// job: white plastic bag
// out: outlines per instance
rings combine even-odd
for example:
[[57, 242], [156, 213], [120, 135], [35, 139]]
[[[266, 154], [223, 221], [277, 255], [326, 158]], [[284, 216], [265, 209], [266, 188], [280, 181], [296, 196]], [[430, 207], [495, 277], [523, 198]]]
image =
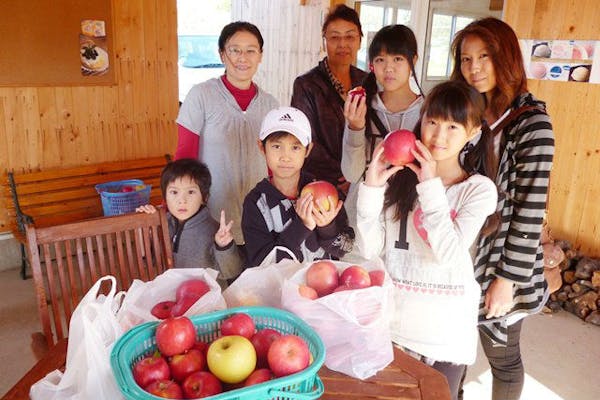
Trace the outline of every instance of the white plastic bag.
[[183, 282], [190, 279], [203, 279], [211, 290], [196, 301], [183, 315], [190, 316], [225, 309], [226, 305], [221, 292], [221, 287], [217, 281], [218, 271], [206, 268], [173, 268], [167, 270], [151, 281], [134, 280], [126, 295], [117, 317], [119, 322], [125, 331], [141, 323], [149, 321], [159, 321], [156, 317], [151, 314], [151, 310], [154, 305], [163, 301], [175, 301], [176, 289]]
[[[228, 307], [247, 306], [268, 306], [277, 308], [281, 308], [281, 290], [284, 279], [291, 277], [291, 276], [304, 266], [299, 262], [291, 251], [284, 247], [277, 246], [265, 257], [260, 266], [246, 269], [229, 287], [224, 290], [223, 295], [227, 303]], [[288, 253], [293, 259], [284, 259], [277, 263], [275, 262], [276, 252], [279, 250]]]
[[[336, 292], [313, 300], [303, 297], [299, 293], [299, 285], [306, 282], [305, 276], [310, 264], [283, 282], [282, 297], [282, 307], [294, 313], [310, 325], [319, 335], [323, 341], [326, 349], [325, 365], [331, 369], [359, 379], [366, 379], [387, 366], [393, 359], [393, 349], [389, 324], [393, 308], [393, 285], [386, 272], [383, 286], [374, 286], [367, 288]], [[385, 269], [380, 259], [361, 263], [362, 267], [369, 271]], [[340, 273], [351, 263], [333, 261]]]
[[[106, 276], [99, 279], [82, 299], [72, 314], [69, 326], [69, 334], [65, 373], [55, 370], [33, 385], [30, 390], [30, 397], [34, 400], [70, 400], [101, 399], [111, 400], [124, 398], [119, 389], [110, 366], [110, 353], [114, 342], [124, 333], [116, 319], [122, 292], [115, 294], [116, 288], [116, 279], [112, 276]], [[98, 291], [102, 283], [108, 280], [113, 284], [107, 296], [102, 295], [98, 296]]]

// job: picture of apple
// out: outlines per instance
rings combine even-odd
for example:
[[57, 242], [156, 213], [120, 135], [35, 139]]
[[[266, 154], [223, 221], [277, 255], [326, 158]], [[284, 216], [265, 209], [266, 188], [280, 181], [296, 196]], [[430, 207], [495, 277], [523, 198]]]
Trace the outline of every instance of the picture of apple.
[[303, 284], [300, 284], [298, 290], [300, 295], [303, 297], [313, 300], [319, 297], [315, 289]]
[[219, 379], [223, 382], [228, 383], [236, 383], [244, 381], [254, 370], [256, 366], [256, 352], [250, 340], [245, 337], [236, 335], [224, 336], [212, 342], [207, 353], [207, 362], [209, 370]]
[[144, 387], [145, 391], [162, 398], [175, 399], [183, 399], [183, 393], [181, 388], [178, 384], [171, 380], [158, 380], [160, 381], [155, 381]]
[[307, 270], [306, 275], [306, 284], [317, 292], [318, 296], [321, 297], [331, 293], [339, 284], [339, 279], [336, 266], [330, 261], [322, 260], [313, 263]]
[[242, 336], [249, 339], [255, 334], [255, 324], [251, 317], [247, 314], [243, 313], [239, 313], [231, 316], [222, 321], [221, 328], [221, 333], [223, 336], [236, 335]]
[[171, 308], [171, 317], [178, 317], [184, 315], [191, 306], [197, 302], [198, 298], [194, 296], [184, 296], [179, 299]]
[[349, 91], [348, 94], [351, 98], [351, 99], [355, 97], [356, 96], [366, 96], [366, 92], [364, 88], [361, 86], [357, 86]]
[[140, 387], [144, 388], [152, 382], [160, 380], [170, 380], [170, 370], [167, 361], [161, 356], [159, 352], [155, 352], [155, 353], [142, 359], [135, 364], [132, 371], [134, 380]]
[[367, 270], [357, 265], [353, 265], [348, 267], [343, 270], [340, 276], [340, 285], [348, 286], [353, 289], [365, 288], [371, 286], [371, 280], [369, 274]]
[[221, 393], [223, 390], [221, 382], [212, 373], [204, 371], [199, 371], [191, 374], [184, 380], [182, 384], [183, 394], [186, 399], [192, 399], [203, 398], [215, 395]]
[[185, 297], [190, 297], [198, 299], [210, 291], [210, 287], [208, 285], [204, 280], [198, 279], [191, 279], [183, 282], [177, 287], [176, 292], [176, 302]]
[[262, 369], [257, 369], [251, 373], [249, 377], [245, 380], [243, 386], [245, 387], [264, 382], [273, 379], [273, 374], [269, 369], [265, 368], [260, 368]]
[[151, 314], [157, 318], [160, 319], [165, 319], [171, 316], [171, 311], [173, 307], [176, 303], [173, 301], [162, 301], [164, 302], [160, 302], [153, 306], [151, 310]]
[[190, 319], [186, 317], [171, 317], [160, 322], [157, 327], [155, 335], [157, 347], [162, 354], [167, 357], [182, 353], [190, 349], [194, 344], [196, 340], [196, 331], [194, 326]]
[[176, 382], [182, 382], [186, 377], [194, 372], [206, 369], [206, 359], [204, 353], [201, 351], [193, 348], [182, 354], [177, 354], [169, 358], [168, 362], [172, 377]]
[[268, 355], [268, 351], [273, 341], [280, 337], [281, 333], [273, 329], [269, 328], [264, 329], [260, 330], [253, 335], [251, 339], [251, 342], [255, 348], [257, 360], [257, 368], [264, 368], [268, 366], [267, 355]]
[[309, 349], [307, 343], [300, 337], [296, 335], [282, 335], [273, 342], [270, 347], [268, 353], [268, 363], [271, 370], [276, 377], [286, 376], [303, 370], [309, 365], [310, 355]]
[[371, 286], [383, 286], [383, 284], [385, 276], [385, 271], [383, 270], [372, 270], [374, 271], [369, 271], [369, 275], [371, 282]]
[[313, 202], [317, 208], [324, 211], [328, 211], [337, 207], [338, 201], [338, 193], [336, 188], [329, 182], [320, 180], [312, 182], [304, 186], [301, 191], [301, 196], [311, 192], [313, 196]]
[[413, 132], [405, 129], [401, 129], [388, 133], [386, 136], [383, 143], [385, 159], [391, 164], [395, 166], [401, 166], [413, 162], [415, 158], [411, 151], [416, 150], [416, 137]]

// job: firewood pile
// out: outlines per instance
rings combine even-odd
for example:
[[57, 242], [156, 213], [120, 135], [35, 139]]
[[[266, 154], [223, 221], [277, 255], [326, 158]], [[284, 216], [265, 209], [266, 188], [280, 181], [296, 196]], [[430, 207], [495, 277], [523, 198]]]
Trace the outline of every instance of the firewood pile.
[[553, 240], [547, 229], [545, 229], [541, 238], [544, 248], [545, 275], [552, 293], [544, 308], [546, 313], [554, 313], [562, 309], [571, 312], [587, 322], [600, 326], [600, 259], [595, 259], [583, 256], [580, 252], [573, 248], [569, 242], [564, 240]]

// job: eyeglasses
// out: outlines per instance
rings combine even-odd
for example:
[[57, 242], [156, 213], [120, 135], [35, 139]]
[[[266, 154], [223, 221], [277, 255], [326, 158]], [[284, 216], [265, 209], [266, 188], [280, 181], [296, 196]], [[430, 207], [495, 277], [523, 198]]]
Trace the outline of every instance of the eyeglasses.
[[259, 56], [260, 52], [258, 48], [251, 47], [244, 49], [235, 46], [231, 46], [226, 48], [227, 55], [233, 59], [239, 59], [243, 54], [246, 58], [253, 59]]
[[324, 36], [326, 40], [334, 44], [335, 44], [339, 43], [343, 41], [348, 42], [353, 42], [359, 39], [360, 35], [357, 33], [351, 33], [343, 35], [335, 33], [331, 33], [333, 34], [327, 34]]

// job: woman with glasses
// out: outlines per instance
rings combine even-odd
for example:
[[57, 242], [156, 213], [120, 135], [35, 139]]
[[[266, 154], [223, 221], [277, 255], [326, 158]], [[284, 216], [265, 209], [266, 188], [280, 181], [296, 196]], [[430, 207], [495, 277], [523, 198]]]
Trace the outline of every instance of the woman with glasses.
[[178, 142], [175, 159], [188, 158], [195, 158], [207, 164], [213, 178], [213, 183], [207, 205], [216, 220], [220, 219], [220, 209], [224, 210], [227, 218], [234, 221], [232, 230], [236, 243], [241, 246], [244, 242], [240, 226], [243, 200], [246, 195], [257, 183], [267, 176], [267, 168], [256, 144], [256, 136], [265, 115], [278, 106], [277, 99], [260, 89], [252, 80], [262, 59], [263, 45], [263, 38], [257, 27], [251, 23], [238, 21], [226, 25], [222, 30], [218, 41], [220, 57], [225, 66], [225, 75], [195, 85], [190, 91], [182, 104], [176, 121], [178, 126]]
[[304, 169], [319, 179], [327, 180], [338, 187], [346, 195], [349, 185], [341, 172], [342, 142], [345, 124], [344, 103], [349, 90], [361, 84], [367, 74], [352, 65], [359, 49], [362, 35], [361, 23], [357, 14], [354, 10], [342, 4], [330, 11], [322, 25], [322, 34], [327, 56], [316, 67], [295, 79], [291, 101], [291, 105], [303, 111], [311, 123], [314, 146], [304, 165]]

